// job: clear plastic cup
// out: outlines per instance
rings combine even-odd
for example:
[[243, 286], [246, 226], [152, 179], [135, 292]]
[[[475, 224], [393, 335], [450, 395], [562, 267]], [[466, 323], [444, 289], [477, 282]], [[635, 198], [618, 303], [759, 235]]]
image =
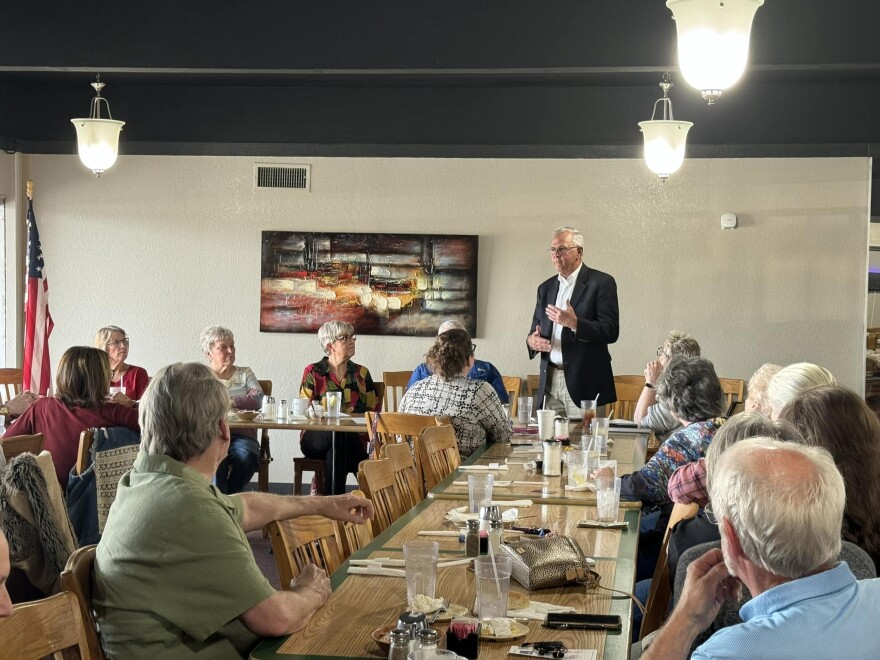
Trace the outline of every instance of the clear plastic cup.
[[509, 557], [494, 557], [494, 567], [492, 557], [482, 556], [475, 559], [474, 564], [477, 586], [477, 595], [476, 612], [481, 619], [507, 617], [507, 603], [512, 563]]
[[494, 481], [494, 475], [488, 474], [468, 474], [468, 485], [469, 505], [470, 513], [479, 513], [482, 507], [486, 507], [491, 505]]
[[410, 540], [403, 543], [403, 550], [405, 562], [405, 571], [407, 591], [407, 605], [411, 607], [417, 595], [424, 595], [431, 598], [435, 598], [439, 543], [435, 541], [421, 540]]
[[598, 516], [599, 522], [616, 522], [618, 517], [621, 483], [620, 477], [597, 476], [596, 481], [596, 493]]

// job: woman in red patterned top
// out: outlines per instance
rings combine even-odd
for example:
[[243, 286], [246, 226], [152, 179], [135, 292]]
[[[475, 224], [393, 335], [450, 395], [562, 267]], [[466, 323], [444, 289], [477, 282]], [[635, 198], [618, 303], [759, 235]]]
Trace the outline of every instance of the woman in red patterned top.
[[[350, 323], [331, 321], [321, 326], [318, 333], [318, 339], [326, 357], [319, 361], [306, 367], [302, 376], [300, 396], [313, 401], [321, 401], [327, 392], [342, 392], [341, 412], [362, 414], [368, 411], [378, 411], [381, 405], [368, 369], [351, 361], [355, 353], [357, 338]], [[348, 473], [356, 473], [360, 462], [368, 457], [366, 449], [368, 435], [362, 434], [358, 443], [344, 440], [339, 443], [336, 465], [335, 494], [345, 493], [345, 484]], [[332, 449], [332, 432], [306, 431], [301, 436], [301, 449], [307, 458], [326, 459], [327, 465], [323, 493], [331, 494], [333, 456]]]
[[[146, 370], [140, 367], [126, 364], [130, 341], [124, 330], [117, 326], [110, 325], [102, 328], [97, 332], [95, 339], [95, 347], [105, 351], [108, 355], [111, 371], [111, 379], [110, 386], [114, 402], [130, 406], [140, 400], [149, 382], [149, 378]], [[115, 392], [113, 388], [118, 388]]]

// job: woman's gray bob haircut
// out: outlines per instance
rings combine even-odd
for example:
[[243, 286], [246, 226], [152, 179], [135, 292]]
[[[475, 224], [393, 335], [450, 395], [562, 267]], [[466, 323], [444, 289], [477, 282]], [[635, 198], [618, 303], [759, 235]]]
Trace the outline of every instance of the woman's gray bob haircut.
[[152, 379], [139, 405], [139, 422], [141, 429], [141, 450], [152, 455], [164, 455], [184, 463], [204, 453], [220, 433], [220, 423], [225, 417], [230, 405], [226, 389], [217, 379], [207, 366], [199, 363], [176, 363], [162, 368]]
[[841, 551], [841, 530], [845, 499], [844, 481], [831, 456], [825, 449], [763, 437], [756, 437], [739, 442], [722, 454], [709, 485], [711, 504], [720, 525], [724, 518], [731, 523], [744, 552], [750, 561], [774, 575], [797, 579], [832, 565]]
[[200, 334], [199, 343], [203, 354], [208, 354], [211, 350], [214, 344], [219, 341], [230, 341], [234, 342], [234, 335], [230, 329], [217, 325], [205, 327]]
[[318, 331], [318, 340], [325, 355], [329, 356], [330, 353], [326, 346], [333, 342], [338, 336], [354, 334], [354, 326], [349, 323], [340, 321], [330, 321], [322, 325]]

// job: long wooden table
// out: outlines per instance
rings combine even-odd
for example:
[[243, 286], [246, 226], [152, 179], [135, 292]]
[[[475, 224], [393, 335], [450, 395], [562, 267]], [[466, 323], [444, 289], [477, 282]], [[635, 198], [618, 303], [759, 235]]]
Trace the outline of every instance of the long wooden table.
[[[262, 641], [250, 656], [256, 659], [376, 658], [382, 655], [371, 638], [372, 630], [394, 624], [405, 607], [405, 580], [401, 578], [358, 575], [348, 576], [346, 561], [331, 577], [333, 593], [327, 604], [316, 613], [305, 629], [289, 637]], [[632, 593], [636, 564], [636, 552], [640, 511], [637, 505], [621, 504], [621, 514], [629, 525], [626, 531], [577, 527], [577, 522], [597, 517], [596, 507], [585, 499], [533, 498], [533, 506], [518, 507], [520, 526], [543, 527], [575, 538], [585, 553], [596, 560], [601, 586]], [[629, 658], [632, 604], [629, 598], [602, 588], [588, 592], [580, 586], [534, 591], [529, 594], [533, 600], [571, 605], [581, 612], [618, 614], [624, 626], [618, 634], [599, 631], [567, 631], [544, 629], [538, 621], [528, 623], [529, 632], [522, 641], [563, 640], [569, 648], [598, 649], [598, 658], [621, 659]], [[418, 531], [456, 530], [464, 526], [446, 520], [447, 511], [467, 504], [466, 489], [463, 495], [438, 497], [424, 500], [377, 537], [368, 547], [354, 554], [353, 558], [400, 558], [403, 543], [412, 537], [438, 540], [442, 558], [463, 557], [463, 546], [455, 536], [420, 537]], [[473, 575], [462, 566], [439, 569], [437, 594], [472, 609], [475, 594]], [[512, 642], [481, 641], [480, 660], [504, 660]], [[485, 454], [508, 451], [491, 445], [468, 459], [471, 464], [494, 457], [484, 458]], [[511, 581], [512, 591], [526, 591], [517, 582]], [[445, 640], [445, 624], [434, 624]]]
[[[237, 420], [230, 416], [228, 422], [230, 429], [248, 429], [261, 430], [261, 452], [258, 479], [258, 491], [267, 492], [269, 480], [268, 469], [269, 463], [272, 461], [268, 430], [309, 431], [328, 431], [333, 433], [332, 440], [334, 468], [337, 457], [337, 433], [366, 433], [367, 429], [364, 417], [347, 417], [314, 419], [300, 418], [283, 421], [272, 419], [265, 420], [258, 418], [251, 422]], [[335, 492], [335, 468], [331, 476], [331, 482]]]

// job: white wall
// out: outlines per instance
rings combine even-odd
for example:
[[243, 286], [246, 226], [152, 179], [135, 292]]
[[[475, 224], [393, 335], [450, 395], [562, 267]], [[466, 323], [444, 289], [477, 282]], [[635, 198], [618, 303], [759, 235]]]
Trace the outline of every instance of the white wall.
[[[252, 366], [260, 378], [272, 378], [277, 394], [289, 399], [298, 385], [304, 365], [321, 357], [314, 336], [259, 333], [260, 232], [265, 229], [480, 234], [478, 354], [512, 376], [538, 372], [524, 348], [537, 283], [553, 274], [546, 251], [552, 228], [569, 223], [585, 231], [587, 264], [615, 275], [619, 288], [622, 332], [612, 351], [616, 373], [640, 373], [667, 330], [675, 328], [695, 334], [721, 376], [746, 378], [763, 362], [815, 361], [830, 368], [844, 384], [862, 392], [869, 201], [870, 158], [693, 160], [663, 185], [637, 160], [284, 159], [312, 165], [312, 193], [253, 192], [253, 158], [123, 156], [113, 169], [97, 180], [72, 156], [24, 156], [20, 174], [37, 182], [35, 199], [50, 283], [50, 304], [56, 327], [50, 343], [54, 362], [70, 344], [90, 344], [96, 328], [109, 323], [122, 325], [132, 337], [131, 360], [152, 372], [169, 361], [200, 359], [196, 337], [203, 326], [217, 322], [235, 330], [239, 364]], [[381, 378], [382, 370], [407, 370], [419, 362], [430, 341], [425, 339], [363, 336], [355, 359]], [[293, 438], [275, 437], [272, 481], [290, 480]], [[737, 213], [741, 227], [722, 232], [718, 221], [723, 212]]]

